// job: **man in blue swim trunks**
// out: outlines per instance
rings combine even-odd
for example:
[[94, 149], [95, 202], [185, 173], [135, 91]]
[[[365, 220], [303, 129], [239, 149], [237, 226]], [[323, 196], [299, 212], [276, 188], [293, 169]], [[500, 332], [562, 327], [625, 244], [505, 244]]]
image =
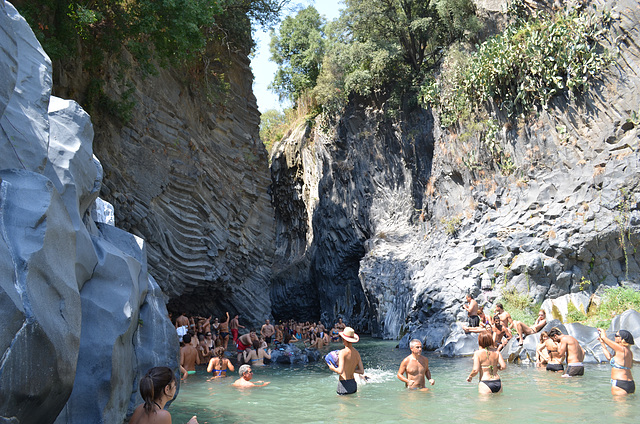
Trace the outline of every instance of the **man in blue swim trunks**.
[[357, 392], [357, 384], [354, 378], [355, 373], [364, 374], [364, 367], [359, 352], [351, 344], [359, 341], [359, 337], [351, 327], [346, 327], [343, 331], [338, 334], [342, 337], [345, 348], [339, 351], [337, 368], [327, 362], [328, 367], [334, 372], [340, 375], [337, 390], [337, 394], [342, 395], [352, 394]]

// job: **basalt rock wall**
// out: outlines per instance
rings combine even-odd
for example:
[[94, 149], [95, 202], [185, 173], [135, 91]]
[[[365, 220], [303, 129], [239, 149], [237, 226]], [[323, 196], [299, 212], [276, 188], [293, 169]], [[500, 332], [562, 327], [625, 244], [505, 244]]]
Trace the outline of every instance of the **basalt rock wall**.
[[51, 63], [26, 22], [9, 2], [1, 1], [0, 6], [0, 238], [0, 307], [4, 320], [0, 336], [0, 422], [21, 423], [121, 423], [140, 400], [137, 392], [140, 375], [152, 366], [165, 365], [177, 370], [178, 344], [174, 328], [167, 316], [166, 299], [147, 271], [145, 241], [134, 235], [91, 219], [102, 181], [102, 167], [92, 151], [93, 129], [89, 115], [75, 102], [51, 96]]
[[420, 205], [431, 164], [430, 160], [433, 143], [431, 136], [432, 122], [428, 114], [420, 110], [393, 118], [381, 112], [380, 106], [354, 102], [339, 122], [331, 124], [317, 120], [312, 128], [305, 123], [275, 146], [272, 155], [273, 198], [277, 221], [276, 255], [271, 295], [275, 318], [323, 319], [327, 325], [342, 316], [350, 325], [365, 331], [369, 330], [372, 309], [363, 289], [358, 275], [360, 262], [369, 247], [370, 240], [377, 237], [388, 238], [404, 237], [403, 231], [409, 231], [411, 216]]
[[[244, 323], [262, 323], [270, 314], [269, 282], [274, 246], [274, 219], [268, 188], [270, 183], [267, 153], [258, 136], [259, 114], [252, 90], [252, 75], [247, 54], [212, 44], [207, 60], [224, 62], [227, 88], [204, 81], [203, 75], [214, 70], [205, 67], [173, 70], [160, 68], [157, 76], [140, 75], [133, 59], [126, 51], [108, 59], [104, 71], [104, 79], [108, 81], [105, 91], [113, 101], [121, 101], [124, 90], [131, 90], [128, 99], [136, 104], [127, 124], [104, 113], [92, 115], [95, 131], [94, 148], [105, 170], [100, 197], [114, 205], [116, 226], [146, 240], [149, 270], [169, 299], [169, 311], [223, 317], [226, 311], [240, 314]], [[69, 63], [53, 71], [56, 94], [69, 96], [85, 92], [88, 82], [80, 64]]]
[[[635, 1], [593, 2], [598, 10], [612, 10], [612, 29], [600, 42], [614, 53], [614, 62], [583, 95], [557, 97], [548, 109], [514, 121], [493, 112], [503, 126], [497, 138], [513, 165], [508, 170], [492, 163], [481, 143], [481, 136], [468, 127], [451, 131], [440, 129], [438, 115], [429, 111], [416, 111], [397, 120], [383, 118], [382, 105], [352, 106], [328, 131], [319, 120], [311, 131], [292, 132], [274, 151], [272, 169], [277, 225], [277, 260], [272, 294], [273, 305], [282, 300], [287, 289], [301, 290], [306, 296], [298, 306], [316, 303], [329, 322], [341, 314], [350, 324], [387, 339], [419, 337], [427, 348], [440, 348], [455, 322], [467, 319], [461, 306], [466, 292], [471, 292], [483, 304], [490, 307], [506, 288], [528, 296], [534, 303], [575, 292], [600, 293], [604, 287], [627, 285], [637, 288], [640, 281], [640, 216], [639, 129], [640, 97], [637, 90], [640, 79], [640, 12]], [[471, 151], [487, 159], [480, 168], [469, 166]], [[296, 310], [292, 301], [287, 311]]]

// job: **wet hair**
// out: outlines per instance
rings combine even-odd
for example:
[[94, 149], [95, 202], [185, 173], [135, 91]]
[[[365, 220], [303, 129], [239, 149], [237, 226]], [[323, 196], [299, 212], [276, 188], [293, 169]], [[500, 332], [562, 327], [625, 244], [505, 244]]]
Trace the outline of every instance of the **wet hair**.
[[493, 318], [493, 321], [495, 326], [498, 330], [502, 330], [502, 324], [499, 315], [495, 315]]
[[549, 338], [549, 336], [547, 332], [546, 331], [542, 331], [540, 334], [540, 338], [542, 341], [543, 335], [545, 338]]
[[220, 358], [221, 359], [223, 358], [225, 350], [224, 347], [220, 346], [218, 347], [216, 347], [213, 352], [215, 356]]
[[150, 414], [153, 410], [154, 402], [162, 396], [165, 387], [175, 381], [175, 377], [171, 369], [167, 367], [155, 367], [148, 370], [148, 372], [140, 379], [139, 388], [141, 396], [144, 401], [144, 409], [147, 414]]
[[244, 376], [244, 375], [247, 371], [251, 369], [251, 366], [247, 364], [245, 364], [239, 367], [239, 374], [240, 376]]
[[185, 344], [189, 344], [191, 341], [192, 336], [188, 333], [183, 336], [183, 341]]
[[260, 347], [260, 342], [261, 341], [253, 339], [255, 340], [252, 341], [252, 347], [257, 351]]
[[562, 332], [557, 327], [553, 327], [548, 333], [548, 335], [551, 339], [552, 338], [556, 336], [561, 336], [562, 334]]
[[485, 331], [483, 331], [478, 334], [478, 343], [481, 348], [487, 348], [492, 346], [493, 345], [493, 341], [492, 337], [490, 333]]

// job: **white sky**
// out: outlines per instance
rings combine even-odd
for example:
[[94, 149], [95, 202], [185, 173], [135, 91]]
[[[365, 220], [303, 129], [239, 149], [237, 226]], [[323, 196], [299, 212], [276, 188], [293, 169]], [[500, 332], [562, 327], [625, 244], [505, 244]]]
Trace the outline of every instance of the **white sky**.
[[[256, 54], [251, 63], [254, 75], [254, 81], [253, 85], [254, 93], [257, 99], [258, 107], [262, 113], [270, 109], [275, 109], [282, 110], [286, 105], [280, 104], [277, 95], [268, 89], [269, 84], [273, 81], [274, 76], [277, 69], [277, 65], [269, 60], [270, 57], [269, 46], [270, 39], [268, 31], [257, 31], [254, 35], [256, 42]], [[345, 8], [341, 0], [305, 0], [299, 1], [293, 0], [290, 6], [300, 5], [304, 8], [312, 3], [319, 13], [325, 17], [328, 22], [338, 17], [340, 9]]]

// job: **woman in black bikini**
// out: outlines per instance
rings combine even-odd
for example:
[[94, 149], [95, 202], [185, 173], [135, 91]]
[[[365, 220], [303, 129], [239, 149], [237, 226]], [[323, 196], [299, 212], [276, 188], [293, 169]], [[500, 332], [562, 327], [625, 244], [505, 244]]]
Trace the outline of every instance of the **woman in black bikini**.
[[502, 387], [500, 377], [496, 371], [506, 369], [506, 364], [501, 354], [496, 351], [490, 351], [489, 348], [493, 346], [493, 340], [491, 336], [488, 332], [478, 334], [478, 341], [480, 349], [475, 352], [473, 358], [474, 363], [472, 371], [466, 381], [471, 382], [474, 376], [479, 374], [479, 379], [478, 392], [482, 394], [502, 393]]
[[235, 370], [233, 364], [226, 358], [224, 356], [225, 349], [220, 346], [213, 350], [214, 356], [209, 362], [207, 369], [207, 373], [213, 372], [213, 378], [226, 377], [227, 370], [232, 372]]
[[[635, 393], [635, 384], [631, 372], [631, 368], [633, 365], [633, 354], [629, 347], [634, 344], [634, 339], [630, 332], [625, 330], [620, 330], [616, 332], [613, 342], [606, 336], [606, 332], [602, 329], [598, 327], [599, 338], [605, 357], [609, 360], [612, 367], [611, 372], [611, 391], [612, 395], [625, 395]], [[612, 348], [614, 352], [612, 356], [608, 348]]]
[[[163, 408], [167, 402], [175, 397], [177, 387], [177, 383], [174, 375], [170, 368], [166, 367], [155, 367], [150, 369], [140, 381], [140, 393], [145, 403], [138, 406], [134, 412], [129, 422], [131, 424], [162, 424], [171, 423], [171, 414]], [[187, 424], [198, 424], [196, 416], [193, 416]]]

